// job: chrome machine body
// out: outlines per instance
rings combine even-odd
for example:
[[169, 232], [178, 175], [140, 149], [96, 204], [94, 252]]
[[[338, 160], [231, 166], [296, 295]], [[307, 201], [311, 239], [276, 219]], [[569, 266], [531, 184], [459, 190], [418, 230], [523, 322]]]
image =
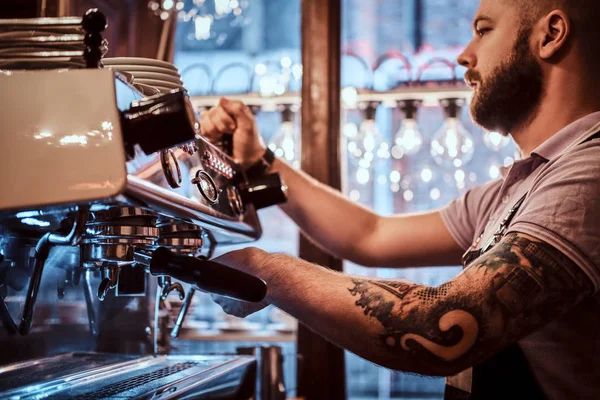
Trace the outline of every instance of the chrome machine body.
[[[180, 89], [147, 97], [118, 72], [102, 68], [101, 59], [106, 43], [99, 37], [107, 22], [94, 10], [82, 18], [23, 20], [0, 20], [0, 48], [12, 50], [0, 53], [0, 111], [3, 123], [0, 129], [0, 268], [0, 398], [248, 398], [253, 394], [255, 359], [245, 356], [163, 356], [170, 335], [176, 337], [195, 290], [202, 290], [250, 301], [261, 301], [267, 290], [263, 281], [210, 261], [216, 245], [248, 243], [261, 237], [261, 228], [255, 209], [285, 201], [285, 188], [276, 174], [257, 182], [249, 182], [242, 170], [227, 154], [227, 142], [218, 148], [199, 137], [199, 122], [185, 91]], [[174, 294], [185, 300], [173, 329], [161, 324], [161, 301]], [[18, 36], [18, 30], [32, 33]]]

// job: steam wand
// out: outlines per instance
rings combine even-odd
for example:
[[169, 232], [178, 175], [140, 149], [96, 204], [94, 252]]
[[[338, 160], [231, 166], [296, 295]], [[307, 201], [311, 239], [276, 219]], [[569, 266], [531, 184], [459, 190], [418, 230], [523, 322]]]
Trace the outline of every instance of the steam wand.
[[87, 309], [89, 329], [93, 336], [98, 336], [98, 329], [97, 324], [96, 317], [93, 304], [93, 290], [91, 284], [91, 276], [93, 272], [90, 270], [86, 270], [84, 274], [83, 279], [84, 283], [83, 288]]
[[174, 339], [178, 338], [180, 330], [182, 326], [192, 301], [194, 295], [196, 290], [192, 287], [187, 293], [184, 303], [183, 303], [177, 318], [174, 326], [171, 332], [171, 337]]

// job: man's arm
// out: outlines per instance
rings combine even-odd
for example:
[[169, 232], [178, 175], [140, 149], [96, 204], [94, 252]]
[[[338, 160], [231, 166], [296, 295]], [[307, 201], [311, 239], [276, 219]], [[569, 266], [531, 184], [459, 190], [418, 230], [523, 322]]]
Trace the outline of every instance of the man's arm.
[[301, 260], [283, 255], [251, 255], [243, 261], [232, 262], [226, 255], [223, 260], [231, 265], [262, 277], [269, 284], [268, 301], [292, 315], [332, 342], [385, 367], [422, 374], [446, 376], [455, 374], [474, 364], [487, 358], [538, 329], [572, 308], [593, 291], [592, 283], [578, 267], [552, 247], [530, 236], [514, 233], [506, 236], [500, 243], [452, 280], [435, 288], [400, 280], [380, 280], [356, 278], [333, 272]]
[[[277, 158], [271, 172], [279, 172], [288, 187], [288, 203], [281, 207], [308, 237], [325, 251], [342, 259], [346, 259], [365, 266], [386, 266], [391, 267], [445, 265], [457, 265], [460, 261], [461, 250], [446, 228], [438, 212], [424, 214], [392, 217], [382, 217], [346, 198], [341, 193], [322, 184], [301, 171], [297, 171]], [[223, 134], [233, 132], [233, 142], [234, 158], [247, 168], [263, 155], [265, 147], [257, 127], [255, 119], [248, 107], [240, 102], [221, 99], [220, 104], [201, 114], [201, 132], [209, 141], [218, 142]]]
[[449, 233], [438, 211], [418, 214], [383, 217], [343, 196], [340, 192], [320, 183], [303, 172], [295, 170], [281, 160], [276, 160], [271, 171], [280, 173], [288, 188], [288, 203], [281, 206], [284, 211], [312, 241], [326, 251], [336, 256], [365, 266], [384, 267], [403, 267], [447, 265], [459, 265], [463, 251]]

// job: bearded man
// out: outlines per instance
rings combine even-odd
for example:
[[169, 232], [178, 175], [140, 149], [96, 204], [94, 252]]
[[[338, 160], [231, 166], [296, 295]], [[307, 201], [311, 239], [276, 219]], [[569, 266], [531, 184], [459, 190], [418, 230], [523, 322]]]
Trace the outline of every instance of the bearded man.
[[600, 55], [600, 2], [596, 0], [482, 0], [473, 23], [474, 38], [457, 60], [468, 69], [465, 78], [474, 91], [471, 112], [474, 121], [486, 129], [512, 135], [524, 157], [502, 172], [502, 178], [475, 188], [441, 210], [415, 215], [378, 216], [275, 158], [264, 147], [250, 110], [239, 102], [222, 99], [219, 105], [201, 116], [204, 136], [217, 141], [224, 132], [233, 132], [234, 155], [243, 165], [281, 174], [289, 189], [289, 202], [282, 207], [307, 236], [335, 256], [368, 266], [404, 267], [458, 264], [463, 259], [463, 272], [437, 288], [401, 280], [366, 279], [333, 272], [290, 256], [267, 253], [253, 247], [229, 253], [215, 260], [265, 279], [269, 287], [265, 303], [257, 306], [215, 296], [225, 311], [242, 317], [270, 303], [286, 311], [330, 341], [384, 367], [426, 375], [448, 376], [447, 399], [595, 399], [600, 398], [600, 225]]

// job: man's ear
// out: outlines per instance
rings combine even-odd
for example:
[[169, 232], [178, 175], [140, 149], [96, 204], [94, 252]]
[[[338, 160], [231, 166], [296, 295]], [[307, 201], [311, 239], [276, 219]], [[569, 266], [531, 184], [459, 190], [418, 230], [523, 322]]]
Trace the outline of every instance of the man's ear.
[[566, 44], [571, 34], [572, 26], [570, 19], [562, 10], [554, 10], [547, 15], [544, 19], [540, 21], [538, 27], [539, 31], [538, 53], [540, 58], [547, 60], [554, 56], [556, 54], [562, 49], [566, 47]]

